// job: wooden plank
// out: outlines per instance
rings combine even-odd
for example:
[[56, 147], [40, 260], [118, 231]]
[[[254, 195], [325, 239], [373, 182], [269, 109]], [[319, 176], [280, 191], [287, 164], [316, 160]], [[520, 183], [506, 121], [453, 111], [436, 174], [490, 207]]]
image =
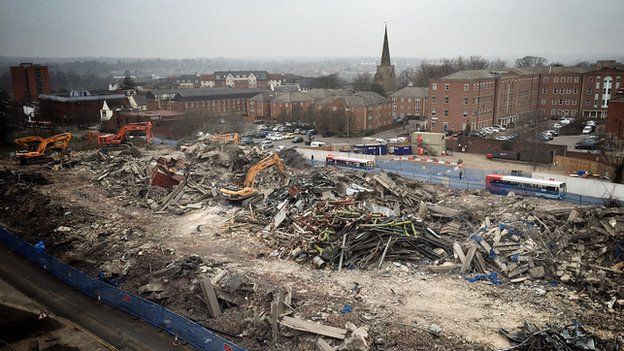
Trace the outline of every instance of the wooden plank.
[[323, 338], [318, 338], [315, 343], [318, 350], [319, 351], [334, 351], [334, 348], [329, 345]]
[[319, 324], [309, 321], [291, 317], [286, 316], [282, 318], [280, 323], [282, 326], [297, 330], [325, 336], [338, 339], [344, 339], [346, 335], [347, 331], [346, 329], [338, 328]]
[[477, 249], [477, 247], [473, 244], [468, 251], [465, 261], [464, 261], [460, 270], [460, 274], [463, 274], [467, 272], [467, 271], [470, 267], [475, 254]]
[[208, 308], [210, 313], [212, 317], [216, 317], [221, 315], [221, 310], [214, 287], [212, 283], [209, 278], [205, 277], [200, 282], [201, 287], [206, 301], [208, 304]]
[[281, 314], [282, 310], [283, 290], [279, 289], [274, 295], [274, 299], [271, 305], [271, 320], [272, 334], [273, 342], [276, 344], [279, 336], [278, 319]]
[[456, 242], [453, 243], [453, 248], [454, 252], [458, 257], [462, 264], [462, 265], [465, 263], [466, 259], [466, 257], [460, 245]]

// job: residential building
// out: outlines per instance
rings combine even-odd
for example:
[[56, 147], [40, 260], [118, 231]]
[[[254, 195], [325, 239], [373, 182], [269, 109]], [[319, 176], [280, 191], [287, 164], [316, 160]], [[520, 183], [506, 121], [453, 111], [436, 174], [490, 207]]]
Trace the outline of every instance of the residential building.
[[264, 92], [268, 92], [268, 89], [242, 89], [220, 88], [196, 88], [194, 89], [180, 89], [152, 90], [147, 93], [147, 104], [148, 110], [167, 110], [179, 112], [194, 112], [203, 113], [209, 115], [247, 115], [248, 100], [257, 95]]
[[248, 98], [247, 115], [252, 120], [267, 120], [271, 118], [271, 102], [275, 97], [275, 93], [261, 93], [249, 99]]
[[200, 78], [196, 75], [182, 75], [178, 77], [177, 76], [176, 81], [178, 87], [183, 88], [195, 88], [200, 86]]
[[99, 124], [102, 116], [107, 117], [112, 115], [113, 111], [119, 108], [130, 108], [130, 102], [127, 95], [121, 94], [97, 95], [92, 95], [87, 91], [73, 91], [69, 94], [57, 95], [39, 95], [39, 101], [41, 120], [51, 122], [58, 127], [85, 127]]
[[215, 78], [214, 80], [214, 75], [200, 75], [200, 86], [203, 87], [215, 87], [216, 85]]
[[610, 139], [612, 138], [615, 139], [620, 140], [624, 139], [624, 89], [620, 88], [618, 92], [615, 96], [611, 98], [608, 105], [608, 109], [606, 126], [606, 137]]
[[275, 90], [276, 87], [280, 87], [282, 84], [283, 78], [281, 74], [269, 74], [268, 83], [268, 87], [273, 90]]
[[293, 91], [275, 94], [275, 98], [271, 102], [271, 119], [275, 122], [280, 123], [298, 121], [309, 123], [313, 122], [315, 117], [314, 106], [315, 103], [327, 97], [342, 95], [349, 95], [351, 92], [340, 89], [311, 89], [307, 91]]
[[622, 79], [624, 79], [624, 65], [620, 64], [613, 60], [603, 60], [597, 62], [592, 68], [594, 69], [584, 73], [581, 100], [580, 112], [583, 117], [604, 119], [607, 118], [609, 101], [616, 91], [622, 87]]
[[394, 68], [394, 65], [391, 64], [388, 39], [387, 32], [387, 25], [384, 32], [384, 39], [383, 43], [382, 52], [381, 63], [377, 66], [377, 70], [374, 79], [374, 83], [382, 87], [386, 93], [386, 94], [390, 94], [396, 90], [396, 76]]
[[266, 71], [217, 71], [213, 74], [215, 81], [215, 87], [228, 87], [236, 89], [257, 88], [270, 88], [269, 79], [269, 73]]
[[187, 121], [181, 113], [173, 111], [158, 110], [156, 111], [139, 111], [131, 109], [116, 110], [112, 115], [102, 117], [100, 130], [104, 132], [117, 132], [121, 127], [130, 123], [148, 122], [152, 122], [152, 132], [155, 137], [164, 138], [177, 138], [182, 137], [188, 134], [189, 130]]
[[429, 98], [430, 130], [436, 132], [457, 131], [470, 129], [475, 130], [495, 124], [495, 105], [498, 80], [501, 73], [487, 70], [470, 70], [457, 72], [429, 82]]
[[11, 66], [10, 70], [13, 94], [15, 100], [20, 103], [36, 102], [40, 94], [50, 94], [52, 89], [50, 88], [48, 67], [42, 65], [30, 63], [22, 63], [18, 66]]
[[321, 100], [316, 103], [315, 126], [319, 130], [345, 134], [364, 134], [365, 132], [385, 129], [393, 125], [392, 106], [388, 99], [374, 92], [362, 92], [347, 95], [331, 96]]
[[428, 87], [406, 87], [390, 95], [390, 99], [392, 103], [393, 118], [397, 119], [398, 118], [419, 119], [428, 115], [427, 107], [429, 94]]

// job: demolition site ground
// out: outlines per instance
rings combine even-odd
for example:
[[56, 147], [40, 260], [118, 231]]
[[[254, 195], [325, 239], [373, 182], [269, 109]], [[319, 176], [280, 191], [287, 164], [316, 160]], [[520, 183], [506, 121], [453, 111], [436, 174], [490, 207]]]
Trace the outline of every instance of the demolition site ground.
[[[104, 152], [88, 150], [74, 152], [70, 162], [22, 166], [5, 156], [0, 167], [0, 222], [32, 243], [43, 241], [48, 252], [91, 275], [152, 300], [194, 320], [250, 350], [489, 350], [496, 349], [543, 350], [622, 350], [624, 329], [624, 208], [597, 206], [579, 206], [557, 201], [512, 196], [502, 197], [479, 191], [457, 191], [388, 174], [328, 168], [310, 168], [293, 149], [282, 153], [288, 173], [283, 177], [273, 168], [258, 174], [255, 186], [265, 197], [246, 207], [223, 200], [218, 189], [241, 182], [250, 166], [265, 156], [260, 150], [198, 140], [179, 150], [161, 147]], [[166, 187], [151, 185], [155, 169], [170, 182]]]

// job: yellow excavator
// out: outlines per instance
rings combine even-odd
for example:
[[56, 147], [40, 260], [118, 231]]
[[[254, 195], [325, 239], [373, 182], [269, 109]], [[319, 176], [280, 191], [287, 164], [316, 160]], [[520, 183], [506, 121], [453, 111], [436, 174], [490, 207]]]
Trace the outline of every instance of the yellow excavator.
[[240, 143], [239, 133], [227, 133], [225, 134], [213, 134], [209, 136], [209, 140], [221, 142], [232, 142], [238, 144]]
[[[47, 160], [51, 159], [50, 154], [52, 150], [59, 150], [63, 152], [68, 148], [70, 140], [72, 139], [71, 133], [64, 133], [56, 135], [47, 138], [43, 138], [38, 136], [32, 136], [16, 139], [15, 143], [29, 150], [18, 152], [15, 155], [22, 165], [24, 164]], [[36, 149], [32, 150], [33, 146], [38, 143]]]
[[223, 197], [229, 201], [236, 202], [242, 201], [242, 205], [246, 207], [251, 203], [261, 199], [257, 189], [254, 188], [255, 179], [259, 172], [272, 166], [276, 166], [279, 172], [284, 176], [286, 172], [285, 164], [277, 152], [263, 159], [249, 169], [243, 184], [243, 189], [238, 189], [233, 187], [221, 188], [220, 192]]

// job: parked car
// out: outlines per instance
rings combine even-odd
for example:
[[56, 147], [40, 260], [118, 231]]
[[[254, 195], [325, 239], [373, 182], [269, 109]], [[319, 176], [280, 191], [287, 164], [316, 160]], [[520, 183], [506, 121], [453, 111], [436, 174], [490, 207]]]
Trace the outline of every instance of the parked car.
[[385, 139], [377, 138], [376, 137], [375, 141], [380, 144], [383, 145], [387, 144], [387, 141]]
[[396, 138], [398, 143], [406, 143], [408, 141], [406, 137], [398, 137]]
[[590, 125], [587, 125], [583, 128], [582, 133], [583, 134], [589, 134], [593, 132], [594, 127]]
[[284, 136], [278, 133], [276, 133], [272, 135], [269, 139], [269, 140], [276, 141], [280, 141], [284, 139]]
[[596, 122], [592, 120], [588, 120], [590, 121], [587, 121], [585, 125], [588, 126], [596, 127], [594, 126], [596, 126]]
[[581, 141], [577, 143], [576, 142], [575, 149], [590, 150], [596, 150], [598, 144], [597, 140], [593, 139], [585, 139]]
[[312, 141], [310, 144], [311, 147], [316, 147], [325, 146], [326, 144], [325, 142], [319, 141]]
[[309, 129], [311, 130], [307, 130], [306, 135], [314, 135], [319, 134], [317, 133], [319, 132], [314, 129]]
[[547, 132], [554, 136], [559, 136], [559, 131], [556, 129], [550, 129], [552, 130], [547, 130]]
[[497, 136], [496, 135], [495, 140], [504, 141], [509, 140], [509, 137], [508, 136], [500, 135], [502, 136]]
[[563, 126], [563, 125], [559, 123], [555, 123], [553, 126], [553, 128], [558, 129], [562, 128]]
[[497, 125], [492, 126], [500, 130], [501, 131], [506, 131], [506, 128], [504, 127], [505, 126]]
[[571, 123], [572, 122], [568, 119], [561, 119], [559, 123], [562, 125], [567, 125]]
[[293, 132], [293, 133], [300, 134], [305, 134], [306, 132], [305, 130], [300, 128], [296, 128]]
[[260, 147], [264, 149], [265, 148], [270, 148], [274, 147], [274, 145], [272, 141], [265, 140], [260, 143]]
[[335, 135], [335, 133], [330, 131], [323, 131], [321, 134], [322, 137], [331, 137]]
[[298, 137], [294, 137], [292, 140], [292, 143], [302, 143], [304, 140], [304, 138], [299, 136]]
[[268, 126], [263, 124], [264, 125], [260, 125], [256, 128], [259, 132], [260, 131], [268, 130], [269, 128]]
[[483, 133], [479, 131], [470, 131], [468, 134], [469, 137], [482, 138], [486, 137], [485, 136], [484, 133]]
[[548, 141], [552, 140], [553, 139], [552, 135], [548, 134], [550, 133], [542, 132], [544, 133], [540, 133], [540, 136], [543, 140]]

